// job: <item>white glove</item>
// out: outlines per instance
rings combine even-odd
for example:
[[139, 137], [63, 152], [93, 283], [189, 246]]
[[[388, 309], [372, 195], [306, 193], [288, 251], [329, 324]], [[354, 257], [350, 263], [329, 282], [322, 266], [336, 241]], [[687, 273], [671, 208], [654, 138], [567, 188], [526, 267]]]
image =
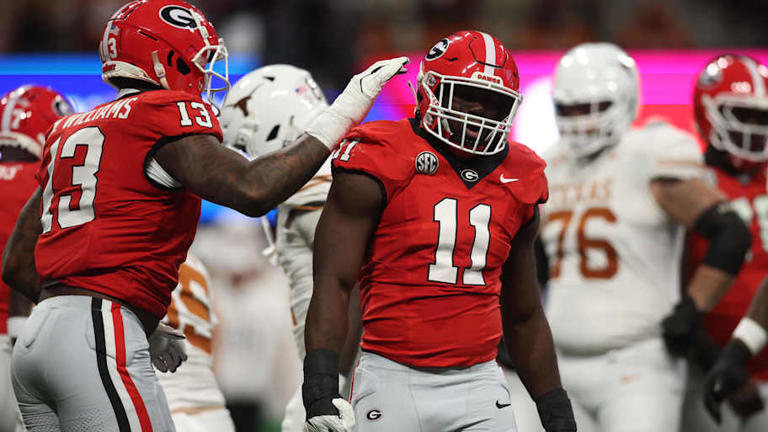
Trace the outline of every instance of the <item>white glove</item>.
[[169, 326], [161, 322], [152, 334], [148, 338], [151, 361], [155, 368], [162, 372], [175, 372], [182, 362], [187, 360], [184, 342], [185, 336], [181, 333]]
[[331, 415], [322, 415], [309, 418], [306, 423], [306, 430], [309, 432], [352, 432], [356, 423], [352, 406], [345, 400], [341, 398], [334, 398], [331, 402], [339, 411], [339, 416]]
[[349, 128], [360, 123], [365, 117], [385, 83], [396, 75], [406, 73], [405, 65], [410, 61], [406, 56], [397, 58], [378, 61], [362, 72], [352, 77], [345, 89], [327, 109], [319, 114], [306, 129], [306, 133], [316, 138], [331, 149], [341, 140]]

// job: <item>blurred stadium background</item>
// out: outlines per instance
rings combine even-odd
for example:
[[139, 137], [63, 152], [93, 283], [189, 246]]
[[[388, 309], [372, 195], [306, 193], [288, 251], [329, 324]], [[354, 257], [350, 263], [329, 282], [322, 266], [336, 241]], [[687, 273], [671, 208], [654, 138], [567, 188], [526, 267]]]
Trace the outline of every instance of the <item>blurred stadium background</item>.
[[[513, 50], [520, 70], [524, 102], [518, 115], [514, 133], [516, 139], [539, 152], [557, 139], [550, 97], [550, 75], [560, 54], [581, 41], [612, 41], [627, 49], [638, 61], [643, 87], [641, 122], [661, 115], [682, 128], [693, 129], [690, 104], [695, 75], [709, 59], [722, 52], [748, 53], [768, 64], [767, 1], [761, 0], [722, 1], [718, 0], [225, 0], [191, 0], [211, 19], [230, 50], [230, 78], [231, 82], [260, 65], [287, 62], [311, 70], [331, 101], [355, 72], [374, 59], [403, 54], [411, 56], [410, 74], [393, 80], [370, 113], [369, 119], [398, 118], [412, 114], [413, 98], [405, 80], [414, 80], [423, 52], [441, 38], [457, 30], [469, 28], [491, 32]], [[211, 270], [220, 325], [216, 345], [217, 358], [216, 371], [241, 430], [277, 430], [284, 405], [297, 384], [300, 368], [292, 341], [287, 283], [280, 270], [261, 251], [266, 247], [260, 223], [207, 203], [193, 250]], [[105, 20], [126, 1], [122, 0], [0, 0], [0, 93], [26, 83], [49, 85], [66, 94], [81, 111], [113, 98], [116, 92], [100, 80], [100, 63], [96, 51]]]

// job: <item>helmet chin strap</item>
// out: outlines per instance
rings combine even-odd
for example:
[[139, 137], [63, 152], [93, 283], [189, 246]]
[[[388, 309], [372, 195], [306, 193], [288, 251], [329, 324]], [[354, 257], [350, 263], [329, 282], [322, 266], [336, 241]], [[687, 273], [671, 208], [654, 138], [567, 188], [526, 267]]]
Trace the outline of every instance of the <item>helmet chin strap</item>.
[[170, 89], [169, 85], [166, 78], [166, 73], [164, 65], [159, 61], [158, 50], [152, 52], [152, 56], [154, 67], [154, 71], [159, 80], [162, 87], [166, 89]]

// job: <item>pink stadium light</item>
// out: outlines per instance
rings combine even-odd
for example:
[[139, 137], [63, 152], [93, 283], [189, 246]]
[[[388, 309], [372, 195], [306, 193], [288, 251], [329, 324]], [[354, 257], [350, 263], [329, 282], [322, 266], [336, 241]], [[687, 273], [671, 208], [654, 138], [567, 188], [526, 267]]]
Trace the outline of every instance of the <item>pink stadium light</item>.
[[[710, 59], [725, 52], [749, 55], [768, 65], [768, 49], [737, 49], [731, 48], [713, 50], [638, 50], [629, 52], [635, 59], [641, 74], [641, 101], [643, 105], [638, 123], [642, 124], [651, 119], [664, 119], [679, 127], [693, 131], [691, 106], [694, 82], [699, 72]], [[557, 139], [549, 93], [551, 88], [551, 75], [558, 60], [565, 51], [549, 51], [543, 52], [517, 51], [513, 53], [519, 68], [524, 99], [517, 117], [513, 137], [540, 153]], [[412, 115], [414, 101], [412, 93], [406, 82], [408, 80], [415, 84], [420, 62], [424, 56], [408, 54], [411, 60], [408, 73], [403, 77], [396, 78], [386, 86], [367, 119], [396, 119]]]

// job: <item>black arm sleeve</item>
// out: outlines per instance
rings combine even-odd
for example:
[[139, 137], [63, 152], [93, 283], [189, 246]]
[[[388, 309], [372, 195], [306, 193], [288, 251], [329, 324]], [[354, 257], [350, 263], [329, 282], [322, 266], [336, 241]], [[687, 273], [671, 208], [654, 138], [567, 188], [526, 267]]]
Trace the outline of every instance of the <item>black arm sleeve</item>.
[[695, 224], [694, 231], [709, 239], [709, 245], [703, 263], [732, 275], [738, 274], [751, 244], [751, 235], [749, 230], [737, 213], [733, 211], [728, 203], [722, 202], [709, 207], [700, 215]]

